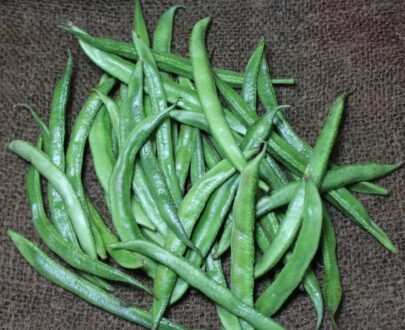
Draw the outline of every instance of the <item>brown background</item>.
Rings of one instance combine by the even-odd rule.
[[[277,89],[281,103],[293,105],[286,115],[304,138],[313,143],[333,99],[342,91],[355,90],[348,102],[342,130],[333,157],[339,163],[373,160],[383,162],[404,161],[405,113],[404,87],[405,83],[405,10],[403,1],[336,1],[332,0],[314,1],[185,1],[188,10],[177,13],[174,50],[186,56],[189,33],[194,22],[208,14],[215,18],[209,34],[208,48],[215,47],[214,60],[216,65],[241,70],[260,37],[264,36],[268,46],[267,53],[274,77],[295,77],[298,83],[295,87]],[[27,164],[6,150],[6,144],[13,139],[22,138],[34,142],[39,130],[26,110],[11,108],[14,103],[28,102],[36,106],[43,118],[48,119],[52,89],[66,62],[67,48],[72,47],[74,58],[74,84],[68,118],[70,122],[78,112],[89,90],[96,84],[100,71],[83,56],[73,38],[58,28],[58,24],[71,20],[92,33],[129,40],[132,18],[132,1],[14,1],[0,0],[0,123],[1,127],[0,170],[1,221],[0,226],[0,323],[2,327],[18,329],[127,329],[134,326],[95,308],[44,280],[18,254],[6,236],[6,229],[12,228],[40,242],[32,227],[24,187]],[[405,219],[404,194],[405,170],[401,169],[396,174],[382,180],[382,184],[392,190],[389,198],[360,196],[371,215],[399,246],[400,254],[391,255],[365,233],[337,212],[333,212],[339,247],[338,251],[344,290],[344,300],[339,315],[341,329],[405,329],[405,287],[404,280]],[[219,328],[215,310],[209,301],[194,293],[170,311],[170,316],[186,325],[201,328]],[[314,324],[314,312],[307,298],[299,293],[276,318],[289,329],[312,329]],[[176,1],[143,1],[145,15],[151,31],[161,12]],[[87,162],[86,183],[98,206],[102,206],[102,196],[92,173],[91,162]],[[119,294],[133,302],[146,307],[151,302],[137,291],[117,285]],[[330,322],[324,322],[324,328],[330,328]]]

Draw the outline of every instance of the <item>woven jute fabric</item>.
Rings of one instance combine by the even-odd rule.
[[[208,36],[208,48],[212,51],[215,65],[241,71],[260,38],[264,37],[267,43],[266,53],[273,77],[294,77],[298,83],[293,87],[278,87],[279,103],[293,106],[285,114],[303,138],[313,144],[334,98],[344,91],[355,91],[348,99],[342,127],[332,157],[337,164],[371,161],[394,162],[405,159],[405,97],[405,10],[403,1],[394,0],[346,1],[270,1],[269,0],[183,1],[187,8],[176,15],[173,50],[185,57],[188,53],[188,41],[192,26],[199,19],[209,15],[215,17]],[[132,1],[58,1],[0,0],[0,7],[0,183],[1,212],[0,231],[0,327],[10,329],[134,329],[139,327],[102,311],[47,281],[26,263],[7,237],[6,229],[13,229],[27,236],[47,251],[33,228],[24,185],[28,164],[5,149],[7,142],[17,138],[34,142],[40,132],[27,110],[12,107],[15,103],[25,102],[34,105],[43,119],[48,120],[53,87],[65,66],[68,48],[72,49],[74,60],[74,78],[67,119],[69,128],[87,96],[101,75],[101,71],[84,56],[74,38],[56,26],[71,20],[91,33],[129,41],[132,27]],[[338,212],[332,209],[333,221],[336,229],[344,297],[337,319],[342,329],[405,329],[405,300],[404,255],[405,245],[405,170],[401,169],[389,177],[378,181],[392,191],[389,197],[359,196],[371,216],[388,234],[399,247],[399,255],[390,254],[366,233]],[[169,317],[189,327],[211,329],[220,327],[214,304],[193,290],[187,297],[170,309]],[[305,294],[297,292],[275,318],[288,329],[312,329],[315,323],[314,309]],[[87,191],[106,215],[103,196],[94,174],[91,159],[87,156],[84,177]],[[153,31],[158,16],[175,1],[142,1],[149,30]],[[116,294],[137,305],[147,309],[152,300],[139,290],[116,284]],[[330,322],[325,320],[324,329],[332,328]]]

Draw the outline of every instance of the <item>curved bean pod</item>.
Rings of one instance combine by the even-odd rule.
[[[191,265],[183,258],[179,257],[168,251],[154,244],[139,240],[135,240],[128,242],[122,242],[114,245],[111,247],[131,250],[151,258],[171,269],[175,272],[193,287],[204,293],[207,297],[223,307],[235,315],[245,320],[254,327],[261,330],[284,329],[274,321],[264,316],[253,308],[248,306],[239,299],[230,291],[210,278],[203,272],[197,268]]]
[[[90,303],[104,310],[124,319],[146,327],[151,327],[151,322],[150,313],[129,304],[119,299],[73,273],[50,258],[36,246],[31,242],[22,236],[10,230],[9,229],[8,234],[14,244],[22,255],[33,268],[50,281]],[[169,330],[185,330],[185,328],[163,318],[161,325],[162,329]]]
[[[254,284],[254,258],[255,254],[254,247],[254,230],[255,214],[254,210],[256,193],[258,184],[259,167],[265,152],[265,147],[262,152],[246,165],[241,174],[240,180],[233,207],[232,213],[234,217],[232,234],[231,239],[231,267],[230,274],[231,290],[238,298],[249,306],[253,306]],[[241,324],[243,329],[252,329],[246,324],[242,320]]]
[[[132,131],[119,155],[118,159],[109,181],[109,205],[111,210],[113,223],[121,240],[128,240],[142,237],[133,215],[130,202],[131,182],[128,178],[132,178],[134,167],[134,161],[137,153],[151,133],[166,119],[170,110],[166,110],[152,117],[146,119],[135,126]]]
[[[205,36],[208,25],[210,22],[210,17],[198,21],[193,28],[190,39],[190,53],[193,70],[194,79],[196,87],[202,106],[206,118],[212,135],[221,148],[221,151],[240,172],[245,167],[247,162],[237,144],[225,119],[222,108],[217,95],[213,76],[209,62],[208,54],[205,48]]]
[[[39,173],[32,166],[28,172],[26,184],[27,188],[27,194],[32,213],[33,222],[36,229],[41,238],[44,242],[52,251],[66,262],[75,268],[106,279],[128,283],[151,293],[151,290],[137,280],[126,274],[102,262],[92,259],[84,253],[78,248],[72,245],[61,237],[50,222],[46,215],[43,204]]]
[[[30,162],[49,182],[61,196],[66,206],[66,209],[71,220],[80,245],[89,257],[96,259],[97,257],[95,246],[88,219],[74,190],[74,189],[67,178],[51,161],[43,152],[36,149],[35,147],[28,143],[20,140],[15,140],[9,144],[9,149],[24,159]]]
[[[261,312],[266,315],[272,315],[278,310],[293,291],[300,283],[314,256],[318,247],[322,225],[322,203],[318,192],[314,182],[310,179],[305,179],[305,194],[304,217],[301,229],[291,256],[273,283],[263,292],[255,303],[255,307]]]
[[[249,59],[245,70],[241,93],[243,99],[250,107],[251,111],[256,112],[256,106],[257,102],[256,98],[257,94],[257,81],[258,75],[264,52],[264,48],[265,44],[263,39],[261,39],[258,45],[253,53]]]

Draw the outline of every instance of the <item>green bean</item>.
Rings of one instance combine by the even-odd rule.
[[[108,292],[114,292],[114,287],[111,285],[106,281],[96,276],[86,273],[82,272],[81,275],[82,277],[95,285],[100,288]]]
[[[19,251],[31,266],[42,275],[50,281],[96,306],[115,315],[127,320],[146,327],[151,327],[151,318],[148,312],[131,305],[117,298],[78,276],[64,267],[54,261],[46,255],[36,246],[31,242],[15,232],[9,230],[8,234],[11,239]],[[161,325],[162,329],[171,330],[176,330],[185,329],[183,327],[163,318]]]
[[[176,205],[179,205],[182,196],[178,180],[176,174],[174,159],[173,145],[171,139],[171,134],[170,121],[168,118],[157,131],[157,139],[158,159],[172,197]],[[146,83],[150,92],[150,98],[152,105],[152,109],[153,113],[158,113],[165,110],[167,106],[166,96],[157,66],[150,50],[134,32],[133,34],[133,38],[135,45],[144,65],[146,79]]]
[[[265,56],[263,58],[261,66],[258,77],[258,92],[259,98],[264,107],[266,111],[271,111],[279,105],[278,103],[276,94],[270,78],[269,70]],[[300,137],[298,136],[284,117],[282,113],[279,112],[276,117],[275,121],[275,125],[280,135],[292,146],[298,151],[303,152],[309,149],[309,145],[302,141]]]
[[[217,235],[233,201],[234,197],[239,182],[238,177],[235,175],[229,179],[214,192],[210,198],[193,232],[192,240],[204,257],[207,255]],[[179,300],[184,294],[188,288],[188,284],[182,280],[178,279],[171,298],[171,304]],[[186,254],[185,258],[192,264],[198,267],[202,264],[203,260],[200,255],[189,249]]]
[[[173,28],[174,15],[178,9],[182,9],[186,8],[182,5],[174,5],[165,11],[160,17],[157,23],[153,36],[153,49],[156,50],[165,52],[170,53],[171,51],[171,47]]]
[[[175,272],[193,287],[204,293],[207,297],[223,307],[233,314],[245,320],[253,326],[258,329],[268,330],[273,329],[283,329],[279,324],[257,312],[254,308],[250,307],[237,298],[233,293],[207,276],[207,275],[197,268],[191,265],[183,258],[179,257],[168,251],[154,244],[139,240],[118,243],[111,246],[114,248],[119,248],[131,250],[151,258],[164,265],[170,268]]]
[[[149,188],[147,183],[147,179],[143,169],[141,165],[137,163],[135,166],[135,172],[132,185],[135,192],[145,213],[149,215],[151,220],[161,235],[166,236],[168,231],[168,227],[162,216],[159,211],[159,209]]]
[[[370,182],[360,182],[350,186],[349,189],[354,192],[364,193],[365,194],[369,194],[380,195],[385,196],[389,194],[389,190],[385,188]]]
[[[100,259],[105,260],[107,257],[107,252],[102,239],[100,233],[98,229],[94,224],[89,211],[87,210],[88,217],[91,231],[93,237],[97,255]],[[87,203],[85,207],[87,208]]]
[[[86,203],[84,195],[84,190],[81,178],[82,174],[83,161],[85,145],[95,118],[102,104],[102,100],[98,93],[108,93],[114,85],[115,79],[103,77],[97,87],[96,87],[99,92],[93,92],[86,101],[78,115],[74,123],[72,128],[66,153],[66,174],[76,192],[77,195],[86,211]]]
[[[175,152],[175,161],[176,171],[182,193],[184,194],[185,184],[191,162],[194,147],[196,138],[197,138],[198,130],[186,125],[181,125],[179,134],[178,141]],[[179,84],[182,85],[192,87],[191,81],[183,79],[179,79]]]
[[[190,111],[179,110],[175,110],[170,113],[170,117],[183,124],[195,127],[200,129],[210,134],[210,129],[206,120],[204,114],[196,112]],[[237,122],[235,122],[225,111],[225,118],[232,130],[240,134],[246,134],[246,129]]]
[[[321,185],[320,190],[323,193],[340,188],[355,182],[373,180],[387,175],[402,165],[402,163],[392,164],[382,164],[371,163],[367,164],[359,164],[339,166],[329,170],[325,176]],[[256,211],[257,215],[261,216],[268,212],[284,205],[290,202],[292,195],[299,183],[297,182],[292,182],[279,189],[274,191],[270,196],[266,196],[259,200],[257,204]]]
[[[89,134],[89,143],[96,175],[105,193],[108,193],[108,183],[112,172],[116,162],[112,147],[111,126],[110,119],[106,108],[102,107],[97,114],[94,121]]]
[[[326,198],[333,206],[337,207],[340,211],[351,219],[355,223],[367,231],[375,238],[388,250],[393,253],[397,253],[398,249],[396,245],[392,243],[390,239],[386,233],[374,222],[370,218],[367,213],[364,207],[346,188],[342,188],[335,190],[331,191],[326,194]]]
[[[64,152],[65,134],[65,113],[69,95],[71,75],[73,62],[70,50],[68,53],[68,61],[64,73],[56,85],[54,90],[49,121],[49,137],[46,142],[46,151],[52,162],[63,172],[65,171],[65,156]],[[77,239],[74,228],[73,219],[69,219],[65,206],[61,197],[52,185],[48,185],[48,196],[51,215],[54,223],[57,229],[64,239],[77,245]]]
[[[304,202],[304,182],[298,182],[298,186],[290,203],[287,212],[270,245],[263,255],[257,262],[255,266],[255,276],[257,277],[261,276],[271,269],[284,255],[291,245],[301,225]]]
[[[230,85],[223,81],[218,77],[214,77],[216,86],[224,99],[227,103],[234,114],[243,125],[247,127],[251,125],[256,121],[258,117],[256,113],[252,111],[247,103],[243,99]]]
[[[305,190],[304,217],[301,229],[291,256],[275,280],[260,296],[256,302],[255,307],[261,312],[266,315],[273,315],[281,306],[301,281],[309,265],[315,254],[318,247],[322,224],[322,203],[318,192],[312,179],[305,179]]]
[[[45,151],[46,151],[49,145],[49,130],[47,126],[31,105],[22,103],[18,103],[14,105],[13,104],[13,108],[20,107],[22,107],[29,110],[38,127],[40,128],[41,132],[41,137],[43,141],[45,147]]]
[[[95,88],[95,92],[97,93],[108,112],[110,119],[111,124],[112,126],[113,134],[117,137],[118,147],[121,147],[122,143],[122,140],[120,136],[120,111],[118,106],[115,101],[110,98],[99,90]]]
[[[218,152],[216,150],[214,146],[209,142],[208,137],[204,136],[202,140],[203,144],[204,159],[209,169],[213,168],[213,167],[219,163],[222,159]]]
[[[241,94],[244,100],[250,107],[251,111],[256,111],[256,106],[257,102],[256,98],[257,92],[257,81],[261,62],[263,57],[265,44],[263,39],[261,39],[258,45],[248,61],[245,71]]]
[[[335,318],[336,311],[338,310],[342,297],[342,290],[336,252],[336,239],[332,221],[325,207],[323,208],[323,224],[321,240],[321,250],[323,269],[323,294],[327,310],[331,321],[334,326],[336,325]]]
[[[109,181],[109,204],[112,215],[113,223],[121,240],[128,240],[142,237],[133,215],[130,202],[131,182],[130,178],[132,178],[134,167],[134,161],[137,153],[150,135],[162,122],[168,115],[169,109],[151,117],[146,119],[136,125],[132,130],[120,153]]]
[[[204,159],[204,154],[201,135],[199,130],[197,132],[195,140],[196,142],[191,161],[190,170],[190,177],[191,183],[192,185],[196,183],[205,173],[206,171]]]
[[[79,200],[72,186],[67,178],[51,161],[43,152],[36,149],[35,147],[28,143],[20,140],[15,140],[9,144],[9,149],[24,159],[30,162],[49,182],[61,196],[65,204],[69,216],[72,221],[73,226],[80,244],[84,251],[92,258],[97,258],[95,247],[88,220]]]
[[[128,283],[150,292],[150,289],[137,280],[122,272],[106,264],[90,258],[78,248],[72,245],[61,237],[50,222],[46,215],[42,199],[41,187],[40,182],[40,177],[38,171],[31,167],[27,176],[27,193],[29,202],[31,207],[33,222],[36,229],[41,238],[48,247],[56,254],[70,265],[75,268],[106,279]]]
[[[160,246],[163,246],[164,240],[165,240],[163,236],[158,232],[156,231],[152,231],[146,228],[141,228],[142,233],[147,241],[156,244]]]
[[[209,277],[223,286],[226,287],[226,281],[225,277],[223,273],[221,261],[213,259],[209,254],[206,260],[205,264],[206,268],[206,272]],[[222,324],[226,330],[241,330],[240,322],[239,322],[238,318],[224,308],[217,304],[216,306],[217,312]]]
[[[171,52],[171,47],[173,30],[174,16],[178,8],[183,8],[185,6],[177,5],[171,7],[162,14],[157,22],[153,36],[153,49],[157,50],[166,51],[169,53]],[[178,135],[179,134],[177,122],[171,122],[171,131],[173,146],[174,149],[177,145]],[[165,72],[160,72],[161,76],[165,75],[169,77],[171,76]]]
[[[215,259],[219,259],[230,247],[231,242],[232,228],[233,218],[230,214],[226,220],[222,234],[220,238],[216,247],[213,252],[213,258]]]
[[[118,238],[115,236],[107,226],[98,211],[88,197],[86,197],[88,208],[94,224],[97,228],[100,234],[105,246],[108,253],[112,258],[116,262],[121,266],[128,269],[135,269],[140,268],[144,265],[142,261],[134,254],[130,252],[123,250],[115,250],[108,247],[112,244],[119,242]],[[146,268],[150,277],[153,277],[153,269]]]
[[[319,187],[321,183],[329,161],[329,156],[332,150],[334,142],[335,141],[340,124],[344,109],[344,105],[347,94],[341,94],[335,101],[327,118],[324,126],[319,134],[316,144],[313,150],[311,159],[308,164],[304,173],[304,176],[311,176],[317,187]]]
[[[123,56],[129,59],[138,60],[138,55],[136,50],[132,43],[128,43],[106,38],[92,36],[71,22],[68,22],[66,26],[60,26],[66,31],[73,34],[81,41],[101,51],[105,51],[117,55]],[[160,69],[165,71],[191,79],[193,78],[192,69],[190,60],[174,54],[155,50],[153,50],[153,55],[155,58]],[[244,76],[240,73],[222,69],[215,68],[214,70],[220,78],[236,87],[241,87],[242,85]],[[292,85],[295,83],[294,79],[284,78],[286,79],[273,79],[271,83],[282,85]]]
[[[143,90],[143,65],[142,61],[138,61],[131,75],[128,85],[128,89],[124,99],[123,98],[119,120],[120,138],[123,144],[127,140],[129,135],[134,127],[138,121],[136,120],[137,116],[137,108],[141,106]]]
[[[142,208],[139,202],[136,198],[132,198],[132,202],[131,203],[134,216],[138,224],[146,228],[151,231],[156,231],[156,227],[145,213]]]
[[[231,239],[231,270],[230,274],[231,290],[236,296],[249,306],[253,306],[254,282],[254,227],[255,215],[254,213],[255,199],[258,183],[259,167],[265,152],[265,147],[262,152],[251,161],[248,164],[242,171],[238,189],[236,195],[232,213],[234,217],[232,234]],[[242,321],[241,322],[242,329],[252,329],[249,325]]]
[[[80,201],[89,221],[90,227],[94,240],[97,253],[102,259],[106,259],[106,251],[98,230],[93,224],[87,206],[84,189],[81,178],[82,174],[83,161],[85,145],[94,119],[102,103],[101,99],[97,93],[93,92],[86,101],[74,123],[72,128],[66,153],[66,175],[75,191],[76,194]],[[104,76],[101,79],[97,87],[101,92],[108,93],[114,85],[115,79]]]
[[[238,146],[225,119],[222,108],[217,95],[213,76],[209,62],[208,54],[205,48],[205,43],[204,39],[210,18],[205,18],[197,23],[193,28],[190,40],[190,53],[193,69],[193,73],[196,87],[202,106],[205,115],[212,135],[221,148],[221,151],[240,172],[246,165],[246,160]]]
[[[312,269],[308,268],[303,278],[302,283],[315,308],[317,318],[316,325],[316,329],[320,329],[323,320],[324,308],[322,293],[317,279]]]
[[[140,0],[134,0],[134,30],[148,47],[150,44],[148,32],[144,17],[142,11]]]

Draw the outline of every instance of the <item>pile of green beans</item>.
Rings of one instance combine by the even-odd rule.
[[[278,104],[274,85],[294,84],[293,79],[271,79],[264,52],[265,42],[261,39],[252,54],[243,73],[212,67],[205,41],[211,18],[205,18],[195,23],[190,38],[189,59],[171,53],[172,33],[176,11],[185,7],[179,5],[171,7],[160,16],[151,39],[146,26],[139,0],[135,0],[132,43],[93,36],[71,22],[62,28],[74,35],[90,60],[105,72],[89,95],[72,126],[70,136],[66,135],[65,122],[73,64],[70,51],[65,71],[55,86],[48,125],[29,104],[17,104],[28,108],[41,132],[35,144],[19,140],[12,141],[8,146],[10,150],[30,163],[26,181],[27,196],[35,229],[46,246],[73,269],[68,269],[49,257],[32,242],[12,230],[8,232],[10,239],[29,264],[50,281],[102,309],[127,320],[152,329],[186,329],[164,317],[172,304],[179,302],[192,286],[215,303],[220,321],[225,329],[284,329],[273,317],[301,284],[314,306],[317,318],[315,328],[320,328],[325,308],[333,325],[342,297],[342,288],[336,250],[334,223],[327,209],[327,202],[338,209],[390,251],[396,254],[397,248],[387,235],[370,217],[353,192],[387,196],[389,190],[370,182],[391,173],[401,165],[370,163],[338,165],[329,162],[343,114],[348,93],[337,96],[313,149],[299,137],[283,115],[285,107]],[[109,214],[100,215],[82,181],[85,150],[89,150]],[[125,283],[152,294],[151,310],[143,310],[116,298],[111,280]],[[153,282],[152,288],[133,277],[134,272],[144,272]],[[259,293],[255,291],[258,279],[265,278],[265,288]],[[230,257],[230,273],[225,272],[221,262]],[[323,279],[315,276],[317,266],[323,268]],[[48,202],[44,202],[43,187],[46,187]],[[261,104],[266,113],[257,113]],[[122,269],[109,264],[110,259]],[[47,186],[41,185],[41,179],[47,181]]]

